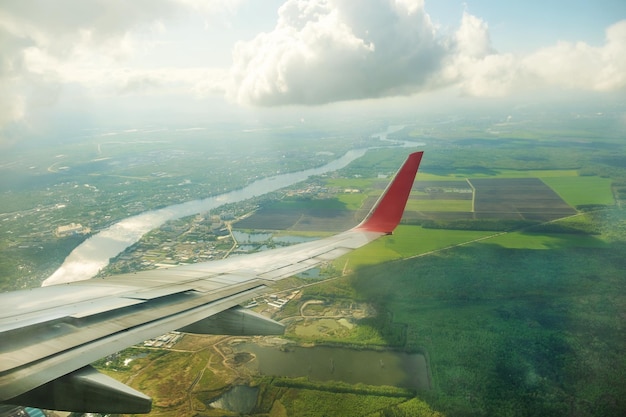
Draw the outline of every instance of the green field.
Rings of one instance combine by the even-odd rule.
[[[392,235],[381,238],[340,258],[334,262],[337,268],[342,268],[347,263],[351,269],[364,265],[369,265],[423,254],[493,235],[493,232],[481,231],[427,229],[417,226],[399,225]]]
[[[407,202],[406,211],[447,212],[455,211],[462,212],[472,212],[472,199],[461,200],[455,199],[444,200],[412,199]]]
[[[569,204],[575,207],[581,205],[591,205],[595,204],[604,205],[611,205],[615,203],[611,189],[611,179],[592,176],[579,177],[568,176],[566,177],[541,177],[541,179]]]
[[[450,181],[454,180],[465,179],[465,175],[455,175],[451,174],[449,175],[442,175],[434,174],[423,172],[419,172],[416,176],[416,182],[423,181]]]
[[[576,177],[579,175],[577,170],[518,170],[500,169],[495,177],[502,178],[539,178],[564,177]]]
[[[511,232],[494,237],[488,241],[491,243],[496,244],[504,248],[515,249],[539,249],[546,250],[572,247],[585,248],[601,248],[607,246],[607,242],[599,237],[582,234],[578,235],[574,234],[548,234],[524,232]]]
[[[336,196],[339,201],[344,204],[345,208],[349,210],[356,210],[360,209],[365,201],[368,197],[368,195],[363,193],[349,193],[347,194],[340,194]]]

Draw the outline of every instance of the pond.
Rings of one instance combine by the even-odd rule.
[[[423,390],[430,388],[426,359],[423,354],[389,351],[359,350],[339,347],[319,346],[309,347],[289,346],[281,348],[270,346],[263,346],[246,342],[233,346],[236,352],[248,352],[254,355],[255,359],[247,363],[248,368],[263,375],[291,377],[306,377],[318,381],[339,381],[351,384],[360,383],[377,386],[384,385]]]
[[[249,233],[238,231],[233,230],[232,233],[237,242],[241,244],[246,244],[267,242],[273,235],[270,233]]]
[[[215,400],[209,404],[211,407],[241,413],[248,413],[252,411],[256,404],[259,389],[256,387],[251,387],[243,385],[237,385],[224,393]]]

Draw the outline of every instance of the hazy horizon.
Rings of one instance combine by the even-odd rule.
[[[417,0],[372,0],[366,3],[337,0],[255,2],[247,0],[228,1],[162,0],[146,2],[94,1],[86,3],[67,0],[50,4],[28,1],[10,1],[3,5],[0,26],[4,38],[0,63],[0,148],[9,149],[25,141],[54,141],[94,129],[167,128],[204,127],[225,122],[244,125],[287,124],[379,117],[448,115],[565,106],[576,111],[606,111],[607,107],[624,114],[626,82],[626,3],[611,0],[589,3],[554,2],[496,5],[482,0],[472,1],[433,2]]]

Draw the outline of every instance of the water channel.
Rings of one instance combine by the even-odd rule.
[[[87,239],[73,250],[58,269],[41,284],[43,286],[89,279],[96,275],[101,269],[108,265],[110,259],[116,256],[130,246],[137,242],[143,235],[169,221],[211,210],[228,203],[234,203],[275,191],[302,181],[313,175],[319,175],[340,169],[362,156],[371,148],[364,148],[349,151],[341,157],[321,167],[261,179],[241,189],[203,199],[190,201],[143,213],[121,220]],[[403,128],[405,126],[391,126],[386,131],[372,135],[384,141],[406,147],[414,147],[422,144],[414,142],[398,142],[387,139],[387,135]]]

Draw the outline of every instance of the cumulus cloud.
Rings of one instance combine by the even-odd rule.
[[[492,46],[487,23],[481,19],[466,12],[463,15],[460,27],[454,34],[450,42],[451,46],[445,59],[446,64],[439,75],[441,86],[458,85],[462,94],[470,96],[493,97],[503,96],[511,92],[522,77],[517,60],[512,54],[499,54]]]
[[[462,94],[479,97],[498,97],[524,90],[558,87],[569,90],[586,91],[618,91],[626,88],[626,19],[609,27],[606,31],[606,43],[601,46],[592,46],[584,42],[559,42],[554,46],[543,48],[526,56],[518,56],[508,53],[499,53],[492,48],[487,24],[479,18],[465,13],[460,27],[454,36],[454,46],[446,60],[447,64],[441,74],[442,84],[458,85]]]
[[[0,129],[24,120],[33,108],[53,101],[64,79],[72,75],[71,62],[81,62],[81,57],[106,56],[116,59],[121,51],[128,50],[127,34],[129,28],[141,22],[148,22],[171,6],[165,1],[143,1],[131,2],[96,0],[89,2],[66,0],[51,2],[41,2],[29,0],[4,2],[0,14],[0,45],[2,49],[0,60],[0,83],[2,90],[0,96]]]
[[[238,43],[234,48],[232,73],[233,81],[230,97],[236,102],[264,106],[295,104],[315,105],[336,101],[406,95],[439,88],[456,87],[462,95],[478,97],[499,97],[522,91],[550,86],[587,91],[612,91],[624,89],[626,85],[626,20],[607,28],[605,45],[597,47],[583,42],[573,43],[562,42],[525,56],[497,52],[492,46],[487,22],[466,12],[463,16],[459,28],[452,34],[440,33],[425,11],[423,2],[418,0],[372,0],[366,4],[345,0],[289,0],[280,8],[276,26],[272,31],[260,34],[250,41]]]
[[[554,46],[542,49],[521,60],[528,73],[537,78],[543,83],[573,89],[587,89],[597,91],[614,91],[626,88],[626,19],[610,26],[606,31],[606,40],[603,46],[595,47],[583,42],[572,43],[568,42],[560,42]]]
[[[275,105],[296,103],[313,105],[342,100],[410,94],[428,86],[430,77],[440,69],[446,48],[435,35],[435,28],[424,10],[422,1],[398,0],[372,0],[365,4],[348,0],[289,0],[279,9],[277,26],[269,33],[262,33],[249,42],[239,42],[234,49],[232,74],[236,88],[230,94],[237,102],[261,105]]]

